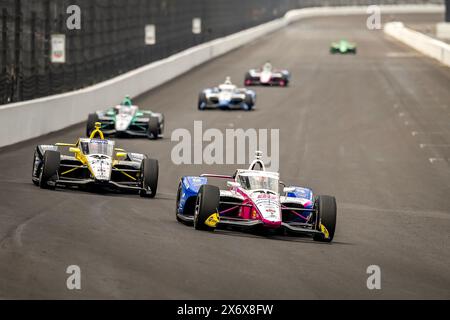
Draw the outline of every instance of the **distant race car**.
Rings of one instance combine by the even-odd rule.
[[[262,68],[258,69],[252,69],[247,72],[245,76],[245,80],[244,82],[246,86],[255,85],[275,85],[285,87],[283,86],[288,86],[290,79],[290,75],[289,71],[285,70],[278,70],[273,68],[271,64],[267,62]]]
[[[333,42],[330,47],[330,53],[334,54],[337,53],[344,54],[349,53],[356,54],[357,52],[356,44],[354,43],[349,42],[345,40],[341,40],[338,42]]]
[[[158,181],[158,160],[150,159],[144,154],[126,152],[122,149],[115,148],[115,141],[105,139],[100,129],[101,123],[97,123],[95,129],[89,138],[80,138],[75,144],[59,143],[52,145],[38,145],[35,150],[33,162],[32,179],[34,184],[44,189],[54,189],[59,186],[83,188],[89,190],[103,189],[108,190],[139,192],[140,196],[153,198],[156,194]],[[69,147],[69,156],[61,153],[61,147]]]
[[[257,152],[256,158],[247,170],[237,170],[233,176],[206,174],[199,176],[188,176],[182,177],[178,187],[176,206],[176,217],[178,221],[187,224],[192,223],[196,229],[212,231],[218,228],[257,228],[264,230],[271,230],[276,233],[302,234],[312,236],[315,241],[332,242],[335,231],[337,211],[335,198],[331,196],[314,196],[310,189],[297,186],[284,187],[281,195],[279,191],[279,184],[284,185],[279,179],[279,173],[265,171],[265,166],[261,159],[261,153]],[[228,190],[221,190],[216,186],[209,184],[208,178],[217,178],[227,180]]]
[[[205,89],[199,94],[198,109],[202,110],[210,108],[229,109],[241,109],[250,111],[254,106],[256,99],[256,94],[254,91],[244,88],[237,88],[237,86],[232,83],[229,77],[227,77],[225,82],[217,87]]]
[[[138,109],[140,108],[132,104],[131,99],[127,96],[121,104],[103,111],[98,111],[95,113],[89,114],[86,126],[86,133],[88,137],[95,128],[95,123],[100,121],[102,129],[105,136],[129,136],[144,137],[156,139],[163,136],[164,126],[164,116],[160,113],[155,113],[151,111]]]

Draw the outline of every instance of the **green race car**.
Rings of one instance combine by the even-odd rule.
[[[101,122],[101,129],[105,136],[128,137],[134,136],[137,137],[145,137],[155,139],[163,137],[164,123],[164,118],[163,114],[154,112],[147,110],[142,110],[137,106],[132,103],[131,99],[127,95],[121,104],[103,111],[98,111],[89,115],[86,126],[86,133],[88,137],[95,128],[95,122]]]
[[[330,53],[333,54],[337,53],[344,54],[350,53],[355,54],[356,54],[357,50],[356,45],[357,44],[349,42],[345,40],[340,40],[339,42],[335,42],[331,43],[330,49]]]

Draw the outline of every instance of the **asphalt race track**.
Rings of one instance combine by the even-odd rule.
[[[387,299],[450,298],[450,69],[386,37],[381,30],[371,31],[365,28],[366,16],[307,19],[212,61],[137,99],[137,105],[166,113],[166,137],[158,141],[135,139],[118,140],[119,145],[131,151],[148,153],[160,160],[159,194],[156,199],[143,199],[136,195],[99,194],[59,189],[55,191],[40,190],[31,183],[31,166],[34,145],[38,143],[72,142],[84,134],[84,123],[59,132],[1,149],[0,182],[0,298],[209,299],[285,299],[354,298]],[[200,232],[175,221],[175,193],[180,176],[205,172],[230,174],[238,166],[174,165],[171,160],[171,132],[179,127],[192,130],[194,120],[203,120],[203,128],[280,128],[280,174],[286,182],[309,186],[319,194],[335,194],[338,204],[338,225],[333,244],[316,243],[307,238],[264,236],[230,231]],[[291,71],[293,78],[290,88],[256,88],[258,96],[255,112],[197,111],[196,103],[199,90],[219,83],[228,76],[241,85],[245,71],[267,61]],[[358,44],[358,55],[329,55],[329,43],[343,37]],[[80,265],[83,289],[70,291],[66,287],[68,265]],[[368,290],[366,268],[377,264],[381,269],[382,290]],[[411,15],[396,17],[407,22],[441,21],[441,15]]]

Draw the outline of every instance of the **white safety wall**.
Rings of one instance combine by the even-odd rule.
[[[84,89],[48,97],[17,103],[0,106],[0,147],[12,144],[46,134],[86,120],[89,113],[115,104],[123,98],[124,94],[137,96],[162,84],[180,75],[205,62],[228,52],[300,19],[320,16],[366,14],[367,6],[357,7],[322,7],[293,10],[287,13],[283,18],[222,38],[191,48],[167,58],[150,64],[117,77]],[[443,12],[445,6],[437,5],[412,5],[392,6],[386,5],[381,7],[382,13],[420,13]],[[434,48],[425,49],[438,55]],[[449,61],[450,54],[446,51],[445,58]]]

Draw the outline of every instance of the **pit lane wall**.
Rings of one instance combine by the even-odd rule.
[[[134,97],[144,93],[178,76],[207,61],[217,57],[294,22],[306,18],[335,15],[342,15],[367,14],[367,6],[358,6],[356,7],[326,7],[308,8],[289,11],[284,17],[237,33],[196,46],[159,61],[154,62],[114,78],[80,90],[28,101],[0,106],[0,147],[9,145],[56,131],[86,120],[89,113],[117,104],[126,93]],[[385,5],[380,7],[382,13],[424,13],[443,12],[445,7],[441,5]]]
[[[408,28],[401,22],[390,22],[385,24],[384,28],[384,32],[388,35],[405,44],[413,48],[423,54],[437,60],[443,64],[450,67],[450,45],[438,40],[428,36],[424,34]]]

